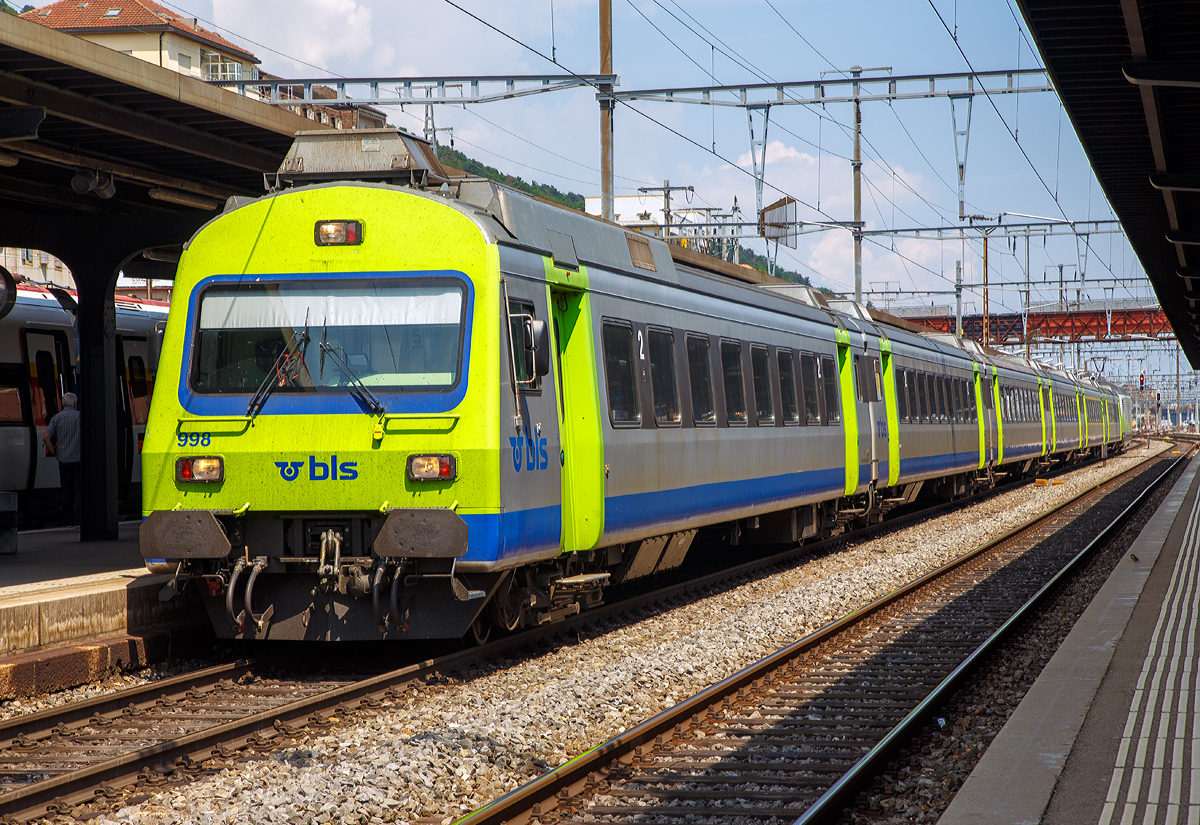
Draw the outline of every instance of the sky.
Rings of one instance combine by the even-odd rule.
[[[613,0],[614,67],[621,91],[697,85],[816,80],[831,69],[891,67],[871,74],[963,73],[1036,67],[1041,64],[1014,0],[878,0],[874,2],[799,0]],[[159,0],[255,52],[264,70],[287,77],[395,77],[599,73],[598,5],[595,0],[192,0]],[[975,98],[965,173],[967,214],[1021,213],[1057,219],[1104,220],[1114,217],[1067,118],[1052,92]],[[637,196],[638,186],[691,185],[695,194],[676,194],[672,208],[739,206],[752,221],[755,203],[746,113],[743,109],[639,101],[615,110],[616,195]],[[599,116],[594,90],[585,88],[469,107],[438,106],[437,126],[452,127],[456,149],[503,171],[587,196],[599,195]],[[957,225],[958,202],[950,102],[944,98],[863,104],[863,217],[869,229]],[[799,201],[801,220],[852,220],[852,105],[772,107],[763,203],[788,195]],[[954,304],[953,288],[956,261],[964,261],[964,313],[980,311],[981,244],[878,237],[863,243],[863,289],[876,306]],[[1121,234],[1094,234],[1084,244],[1069,236],[1030,244],[1031,305],[1056,304],[1061,264],[1069,300],[1135,300],[1151,294],[1135,255]],[[838,229],[801,236],[797,249],[779,248],[778,263],[840,293],[853,291],[853,253],[850,232]],[[1025,278],[1025,244],[993,239],[989,248],[990,311],[1020,311]],[[421,133],[423,108],[389,109],[390,123]],[[1140,344],[1128,352],[1111,350],[1109,371],[1137,372]],[[647,207],[661,205],[661,195],[646,195]],[[899,301],[878,291],[911,292]],[[762,253],[762,239],[744,242]]]

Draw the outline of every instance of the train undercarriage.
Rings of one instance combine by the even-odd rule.
[[[168,599],[189,579],[198,589],[219,636],[244,639],[339,640],[487,639],[493,631],[508,632],[565,619],[602,603],[605,588],[674,570],[684,562],[698,535],[734,546],[742,543],[792,545],[824,540],[856,528],[881,522],[891,511],[922,501],[951,500],[1100,456],[1101,448],[1089,448],[926,481],[921,481],[687,530],[489,572],[463,571],[457,562],[466,550],[466,524],[450,510],[393,510],[388,513],[249,513],[198,511],[156,513],[143,524],[142,541],[146,554],[160,547],[189,547],[189,556],[178,561],[150,563],[151,569],[176,574],[163,596]]]

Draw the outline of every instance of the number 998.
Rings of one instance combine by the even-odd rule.
[[[178,446],[182,447],[189,446],[209,446],[211,442],[211,433],[194,433],[177,433]]]

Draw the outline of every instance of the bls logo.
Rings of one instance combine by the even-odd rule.
[[[524,463],[526,469],[530,471],[546,469],[548,465],[547,439],[521,436],[509,438],[512,449],[512,458],[515,471],[520,472]],[[523,462],[523,452],[525,461]]]
[[[876,433],[877,437],[884,438],[888,438],[888,428],[886,419],[877,419],[875,422]]]
[[[337,455],[332,455],[328,463],[316,460],[315,456],[309,455],[308,460],[308,479],[312,481],[335,480],[351,481],[358,477],[357,462],[343,462],[339,464]],[[305,464],[303,460],[293,462],[274,462],[280,472],[282,478],[286,481],[294,481],[299,477],[300,471]]]

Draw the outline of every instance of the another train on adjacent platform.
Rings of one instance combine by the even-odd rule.
[[[734,554],[740,541],[796,542],[876,520],[926,490],[948,497],[1057,463],[1121,448],[1129,437],[1127,401],[1111,385],[985,351],[972,342],[922,333],[851,303],[833,304],[805,288],[766,288],[735,280],[732,267],[477,178],[446,178],[423,141],[394,131],[300,135],[280,172],[286,187],[256,200],[234,201],[191,239],[181,260],[163,350],[143,456],[145,480],[141,548],[151,567],[197,582],[219,636],[264,639],[345,640],[454,638],[552,621],[599,603],[604,586],[678,567],[699,530],[724,531]]]
[[[57,459],[47,455],[41,440],[51,418],[61,409],[63,394],[77,391],[78,381],[74,291],[48,284],[16,283],[8,272],[0,268],[4,312],[0,312],[0,477],[0,491],[17,492],[23,527],[65,523],[71,517],[61,509]],[[122,511],[136,514],[141,500],[141,471],[140,452],[154,384],[153,370],[148,345],[156,325],[166,321],[166,303],[118,296],[116,304],[116,361],[112,366],[118,379],[120,411],[120,450],[118,454],[118,498]]]

